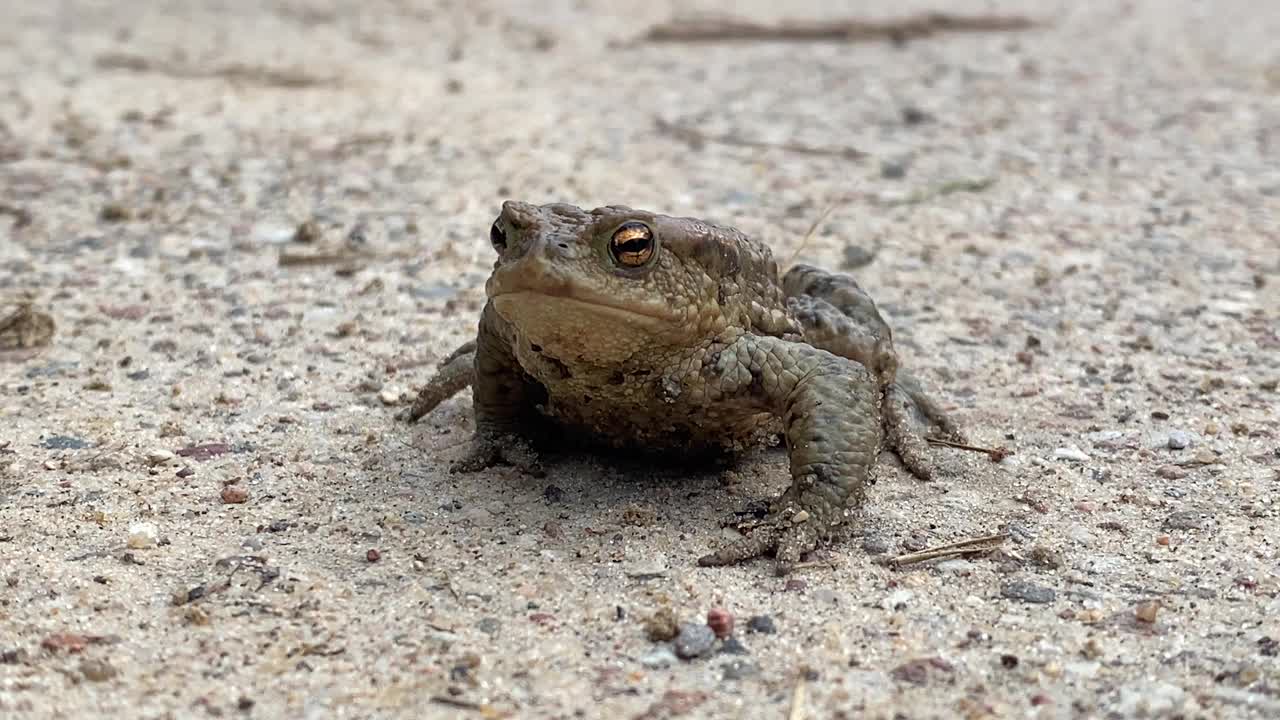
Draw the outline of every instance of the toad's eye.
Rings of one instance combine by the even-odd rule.
[[[655,241],[653,232],[648,226],[640,222],[633,221],[622,224],[614,233],[609,244],[610,253],[615,262],[622,266],[632,268],[643,266],[653,257],[655,250]]]
[[[506,249],[507,245],[507,239],[505,230],[501,226],[499,221],[495,221],[490,230],[490,237],[491,243],[495,249],[501,251]]]

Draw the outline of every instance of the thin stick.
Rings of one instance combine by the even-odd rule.
[[[279,265],[283,267],[333,265],[369,259],[360,253],[346,252],[338,252],[305,254],[282,251],[278,257]]]
[[[1005,458],[1013,454],[1014,452],[1003,446],[999,446],[995,448],[986,448],[953,441],[942,438],[933,437],[929,436],[924,439],[931,444],[938,445],[962,450],[987,454],[990,458],[992,462],[999,462]]]
[[[805,706],[806,684],[803,673],[798,678],[794,688],[790,710],[788,716],[788,720],[803,720],[805,713]]]
[[[870,155],[866,152],[850,146],[821,147],[797,143],[771,143],[742,137],[734,134],[714,135],[689,126],[671,122],[659,117],[655,117],[655,124],[659,132],[670,135],[693,146],[710,143],[759,149],[773,149],[808,155],[842,157],[846,159],[862,159]]]
[[[917,563],[943,557],[978,554],[992,550],[1010,536],[1007,532],[993,535],[972,538],[891,558],[885,562],[898,566]]]
[[[651,42],[672,42],[775,41],[810,42],[819,41],[862,42],[884,40],[900,43],[945,32],[1006,32],[1035,28],[1038,23],[1026,17],[989,15],[966,16],[943,13],[929,13],[882,22],[847,20],[809,22],[791,22],[770,26],[738,20],[721,18],[676,20],[651,27],[641,40]]]
[[[436,703],[462,709],[477,711],[482,711],[484,706],[474,702],[464,700],[441,695],[435,695],[430,698],[430,701]]]

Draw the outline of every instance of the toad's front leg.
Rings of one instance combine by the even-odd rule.
[[[721,352],[712,386],[728,396],[750,392],[783,418],[790,462],[792,485],[771,505],[770,514],[745,537],[698,560],[704,566],[726,565],[774,552],[778,574],[786,574],[800,559],[802,554],[812,550],[862,504],[871,471],[883,443],[881,405],[883,394],[876,379],[860,364],[801,343],[747,335],[736,340]]]
[[[535,383],[522,369],[511,350],[510,328],[491,306],[486,306],[482,314],[475,343],[472,347],[462,346],[445,364],[446,368],[470,362],[471,373],[459,369],[459,374],[464,374],[472,389],[476,429],[466,453],[450,467],[453,472],[474,472],[501,464],[510,464],[538,477],[544,474],[536,453],[527,439],[531,426],[541,421],[534,410],[529,388]]]

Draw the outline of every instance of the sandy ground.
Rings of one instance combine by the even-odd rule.
[[[0,315],[29,291],[58,327],[51,343],[0,355],[0,717],[627,718],[1280,717],[1280,416],[1280,4],[1243,1],[946,2],[946,11],[1025,13],[1050,24],[1028,32],[942,35],[906,43],[635,44],[649,26],[685,12],[732,9],[758,21],[776,20],[783,3],[565,2],[8,2],[0,43]],[[491,258],[486,231],[503,198],[633,206],[727,222],[769,240],[785,260],[826,208],[835,205],[799,258],[855,271],[892,319],[903,355],[982,444],[1014,450],[1003,462],[943,449],[948,476],[921,484],[885,457],[860,532],[790,578],[774,578],[768,562],[701,570],[694,559],[726,538],[716,519],[785,485],[785,457],[764,451],[728,472],[686,473],[567,457],[540,480],[501,470],[460,477],[444,470],[470,432],[470,398],[461,395],[414,427],[394,421],[395,404],[473,331]],[[662,608],[695,625],[718,607],[736,618],[735,640],[688,661],[647,636],[646,621]],[[940,7],[920,1],[785,4],[787,17],[891,18]],[[997,532],[1009,537],[995,553],[892,568],[882,558]]]

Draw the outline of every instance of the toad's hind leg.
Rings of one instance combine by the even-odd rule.
[[[783,284],[789,307],[801,326],[807,343],[862,364],[877,378],[885,395],[882,420],[887,441],[913,474],[927,480],[935,475],[935,464],[931,459],[926,437],[932,432],[952,441],[963,442],[964,438],[957,425],[911,374],[899,368],[890,328],[879,313],[872,298],[848,275],[832,273],[807,265],[797,265],[784,275]]]

